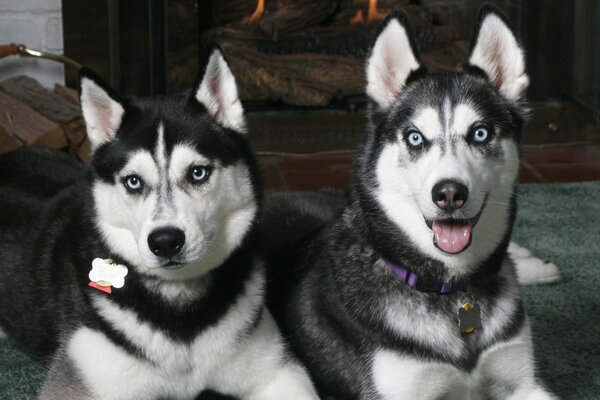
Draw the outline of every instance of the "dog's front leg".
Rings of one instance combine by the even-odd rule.
[[[431,362],[402,354],[391,350],[381,349],[374,354],[371,373],[374,395],[364,396],[360,399],[368,399],[395,400],[400,399],[423,400],[474,400],[469,387],[463,373],[449,364],[438,362]]]
[[[493,399],[520,400],[557,400],[558,398],[543,388],[535,374],[533,351],[529,323],[526,323],[519,334],[508,341],[496,345],[484,353],[481,358],[478,369],[484,383],[487,388],[487,392],[491,394]]]
[[[112,400],[151,399],[159,398],[165,393],[163,389],[166,385],[159,375],[155,373],[156,369],[151,362],[143,360],[129,353],[108,339],[102,332],[85,327],[80,327],[65,342],[51,366],[48,379],[41,392],[40,399],[47,400],[61,399],[76,400]]]
[[[279,400],[283,399],[298,400],[317,400],[318,396],[309,377],[304,369],[295,363],[288,363],[278,370],[270,380],[256,390],[249,398],[249,400]]]
[[[39,400],[87,400],[98,399],[88,390],[73,364],[65,352],[61,349],[57,353],[50,366],[46,380],[43,385],[39,395]]]
[[[262,313],[261,319],[254,331],[240,343],[235,355],[225,363],[221,365],[219,370],[215,370],[212,386],[221,392],[229,394],[244,400],[318,400],[319,398],[306,370],[297,362],[291,358],[277,326],[269,312],[265,308]]]

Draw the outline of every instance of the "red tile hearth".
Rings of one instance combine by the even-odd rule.
[[[259,155],[261,162],[266,191],[279,191],[288,190],[293,191],[318,189],[323,187],[346,188],[351,179],[352,151],[331,153],[320,153],[301,155]],[[520,183],[537,183],[570,182],[600,180],[600,144],[571,143],[569,144],[532,145],[525,145],[520,176]]]

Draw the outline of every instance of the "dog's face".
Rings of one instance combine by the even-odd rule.
[[[199,82],[190,95],[157,99],[121,99],[89,72],[81,77],[81,102],[93,151],[93,191],[96,225],[110,249],[125,259],[141,272],[169,279],[180,279],[198,276],[221,264],[241,242],[255,221],[259,199],[255,162],[246,140],[243,114],[234,79],[219,49],[213,48],[208,53]]]
[[[512,223],[512,203],[519,170],[519,144],[523,118],[522,95],[529,82],[524,67],[523,51],[511,31],[499,15],[488,9],[484,9],[465,72],[459,74],[427,75],[415,52],[405,20],[402,16],[391,16],[384,24],[377,38],[367,65],[367,92],[373,101],[371,130],[365,150],[359,160],[361,180],[385,214],[422,253],[463,272],[489,256],[505,238]]]

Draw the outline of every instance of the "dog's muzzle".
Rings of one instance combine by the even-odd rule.
[[[472,230],[478,221],[487,201],[487,195],[478,214],[473,218],[468,219],[446,218],[442,218],[434,220],[426,220],[426,224],[433,232],[433,242],[436,247],[442,251],[449,254],[458,254],[466,250],[472,242]],[[450,214],[457,210],[461,209],[466,203],[469,197],[469,192],[466,186],[456,181],[450,180],[444,180],[437,183],[432,190],[432,200],[437,207],[444,212]]]

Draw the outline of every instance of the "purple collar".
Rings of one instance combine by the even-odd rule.
[[[457,292],[467,292],[469,288],[469,284],[466,282],[444,282],[436,280],[428,279],[421,277],[415,273],[401,266],[382,258],[381,260],[389,267],[394,274],[410,287],[423,292],[432,292],[440,294],[449,294]]]

